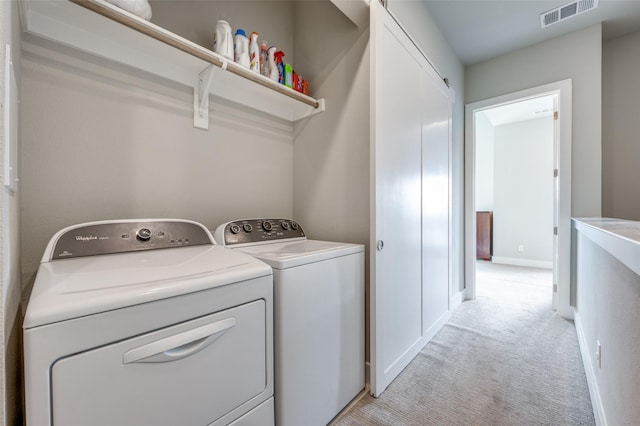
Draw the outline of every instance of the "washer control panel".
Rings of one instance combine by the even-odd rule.
[[[73,226],[62,231],[55,242],[50,260],[137,251],[208,244],[213,244],[210,234],[204,226],[194,222],[182,221],[150,220],[152,221],[129,221],[97,222]]]
[[[224,225],[223,234],[224,245],[229,246],[239,244],[256,243],[270,241],[277,241],[294,238],[304,238],[305,234],[301,226],[295,221],[288,219],[244,219],[230,222]],[[216,238],[220,237],[216,232]]]

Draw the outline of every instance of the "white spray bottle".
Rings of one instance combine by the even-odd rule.
[[[277,49],[275,46],[270,46],[267,52],[268,56],[269,72],[269,78],[277,82],[279,81],[279,72],[276,64],[275,57],[275,53]]]
[[[260,74],[260,49],[258,45],[258,38],[259,34],[256,32],[252,32],[250,36],[249,45],[250,70]]]

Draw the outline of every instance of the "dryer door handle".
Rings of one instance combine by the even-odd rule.
[[[123,356],[123,364],[138,363],[150,363],[174,361],[188,357],[202,350],[222,336],[227,331],[236,325],[236,318],[228,318],[226,319],[192,329],[180,333],[127,351]]]

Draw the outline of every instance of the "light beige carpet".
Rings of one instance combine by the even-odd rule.
[[[341,426],[355,425],[595,425],[593,413],[573,322],[562,319],[551,309],[551,273],[547,270],[496,265],[487,262],[478,264],[477,300],[465,302],[454,311],[451,319],[378,399],[367,395],[334,424]]]

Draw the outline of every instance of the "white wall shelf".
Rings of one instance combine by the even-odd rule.
[[[113,60],[194,88],[194,126],[208,129],[208,92],[219,97],[292,122],[325,111],[325,99],[314,99],[249,70],[207,49],[102,0],[21,0],[21,13],[23,30],[36,35],[89,53]]]

